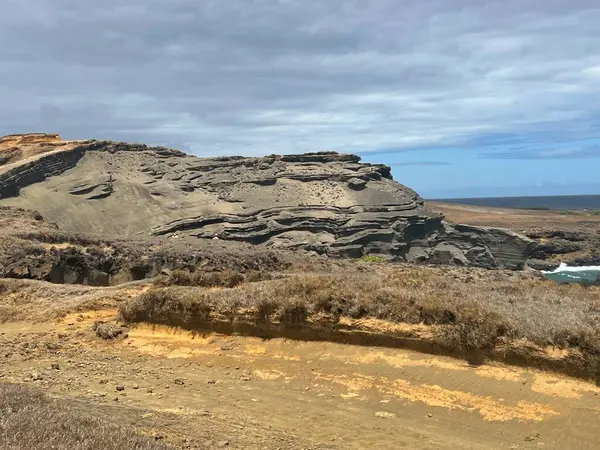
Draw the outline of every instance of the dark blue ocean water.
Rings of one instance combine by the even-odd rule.
[[[540,209],[573,210],[581,210],[585,209],[592,210],[600,210],[600,195],[582,195],[578,196],[543,196],[521,197],[505,197],[481,198],[438,199],[437,201],[470,205],[509,208]]]

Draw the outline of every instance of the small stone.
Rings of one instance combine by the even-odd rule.
[[[152,394],[153,393],[153,389],[152,388],[148,388],[147,391],[148,394]]]
[[[117,385],[116,388],[116,390],[120,392],[125,390],[125,387],[122,385]]]
[[[99,384],[104,385],[104,384],[108,384],[108,380],[104,379],[103,379],[99,381]]]
[[[139,385],[135,384],[132,386],[132,389],[137,390],[139,389]]]
[[[32,377],[33,381],[39,381],[43,380],[43,376],[40,374],[36,372],[34,372],[31,375],[31,379]]]
[[[51,365],[51,369],[56,370],[60,370],[60,365],[57,363],[52,363]]]
[[[174,380],[174,383],[177,385],[183,386],[185,383],[183,379],[179,378],[178,378]]]
[[[219,443],[219,446],[222,447],[226,447],[230,445],[230,442],[228,441],[223,441]]]
[[[208,384],[217,384],[217,381],[215,380],[210,380],[209,379]]]

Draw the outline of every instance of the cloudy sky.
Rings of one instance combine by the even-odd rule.
[[[391,164],[396,179],[413,187],[427,197],[579,193],[600,193],[600,2],[596,0],[130,0],[2,0],[0,19],[0,134],[37,131],[58,132],[66,139],[103,138],[167,145],[200,155],[292,153],[328,149],[360,153],[364,160]]]

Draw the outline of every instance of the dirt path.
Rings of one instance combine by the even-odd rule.
[[[600,439],[600,430],[596,425],[600,419],[600,389],[585,382],[535,371],[492,365],[473,368],[458,360],[392,349],[358,347],[327,343],[310,343],[276,339],[268,341],[252,338],[215,335],[196,336],[175,329],[144,326],[131,330],[127,339],[117,342],[101,342],[90,333],[89,326],[95,317],[88,315],[83,319],[69,318],[58,324],[3,324],[0,330],[0,381],[27,382],[47,389],[53,395],[69,398],[75,407],[101,414],[117,422],[131,424],[184,448],[305,449],[356,449],[373,448],[396,449],[595,449]],[[58,363],[61,370],[51,369],[51,363]],[[126,389],[120,393],[115,389],[119,384]]]

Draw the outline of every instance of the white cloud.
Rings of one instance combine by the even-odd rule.
[[[3,7],[0,24],[0,134],[43,130],[60,132],[67,138],[98,137],[185,146],[200,154],[259,154],[312,151],[325,148],[355,151],[440,145],[456,145],[494,133],[517,134],[560,130],[572,138],[583,139],[598,134],[600,58],[600,5],[591,0],[530,2],[521,0],[422,0],[418,2],[347,0],[203,0],[131,0],[124,5],[120,0],[11,0]]]

